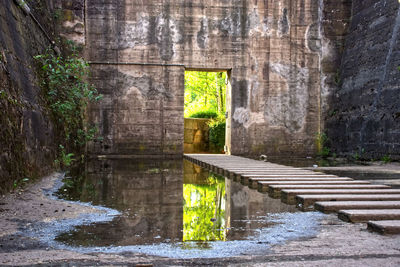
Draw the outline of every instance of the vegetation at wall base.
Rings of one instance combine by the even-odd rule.
[[[325,158],[329,157],[331,153],[331,149],[329,147],[330,141],[328,137],[325,133],[321,132],[316,134],[317,153],[317,155],[323,158]]]
[[[226,123],[224,118],[218,117],[220,118],[210,120],[208,124],[209,128],[209,138],[211,146],[214,148],[215,152],[221,152],[224,150],[225,142]]]
[[[60,155],[57,163],[62,167],[70,165],[73,161],[74,155],[83,155],[86,142],[93,139],[97,131],[95,125],[89,125],[85,120],[85,113],[88,103],[99,100],[101,97],[93,86],[87,82],[89,72],[88,63],[78,56],[76,49],[72,46],[71,51],[71,55],[67,56],[56,55],[52,49],[48,48],[45,54],[34,56],[35,60],[39,63],[40,87],[42,88],[42,96],[55,125],[59,140]]]
[[[390,155],[384,155],[381,160],[386,164],[386,163],[390,163],[392,160]]]

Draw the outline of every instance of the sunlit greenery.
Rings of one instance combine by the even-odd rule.
[[[209,185],[184,184],[183,193],[184,200],[183,229],[183,241],[208,241],[225,240],[226,238],[225,223],[225,182],[223,179],[219,179],[215,176],[211,175],[208,179]]]
[[[212,72],[190,71],[185,71],[185,109],[184,113],[185,117],[196,118],[209,118],[213,119],[209,123],[210,151],[217,152],[223,152],[225,141],[225,120],[226,102],[227,74],[224,72]]]
[[[185,117],[191,117],[192,114],[200,112],[213,112],[222,115],[225,113],[226,83],[226,72],[212,72],[190,71],[185,71]]]

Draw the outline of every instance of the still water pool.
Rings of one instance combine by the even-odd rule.
[[[55,193],[58,197],[68,200],[85,202],[119,211],[117,215],[106,221],[76,225],[67,231],[58,234],[55,238],[56,243],[83,251],[129,252],[137,252],[154,255],[185,258],[190,257],[223,257],[247,254],[261,254],[266,252],[271,245],[281,243],[289,240],[313,236],[317,233],[322,214],[311,212],[298,212],[294,206],[289,206],[238,183],[210,172],[186,160],[142,161],[123,159],[125,160],[98,160],[89,162],[82,171],[74,173],[64,179],[64,185]]]

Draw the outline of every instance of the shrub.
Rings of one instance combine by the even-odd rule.
[[[225,142],[225,130],[226,126],[225,119],[219,118],[217,119],[213,119],[208,123],[209,129],[209,138],[210,142],[214,147],[217,152],[220,152],[224,150]]]
[[[71,152],[81,153],[87,141],[92,140],[97,128],[85,123],[85,111],[89,102],[99,100],[101,97],[93,86],[87,82],[89,72],[88,64],[76,54],[76,50],[72,48],[72,55],[65,57],[57,55],[49,48],[44,55],[38,55],[34,57],[39,64],[40,84],[44,101],[49,110],[60,137],[61,158],[61,162],[67,165],[72,163],[69,158],[63,156],[73,155]]]
[[[198,111],[194,112],[188,116],[190,117],[188,118],[211,118],[215,119],[219,116],[218,115],[216,111],[209,110],[206,110],[202,111]]]

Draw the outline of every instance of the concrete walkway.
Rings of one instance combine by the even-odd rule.
[[[369,181],[354,180],[348,177],[340,177],[334,174],[326,174],[319,170],[297,168],[235,156],[227,155],[203,154],[185,154],[184,158],[198,165],[264,193],[268,193],[272,198],[280,198],[285,204],[295,204],[302,210],[311,210],[315,209],[326,213],[337,212],[339,219],[349,222],[367,222],[369,231],[375,231],[382,234],[400,234],[400,190],[383,184],[373,184]]]

